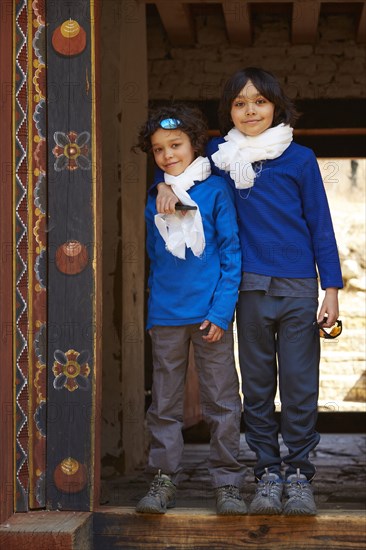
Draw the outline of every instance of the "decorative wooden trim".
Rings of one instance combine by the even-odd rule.
[[[28,447],[29,447],[28,418],[29,393],[28,378],[29,351],[28,346],[29,323],[28,318],[29,311],[28,306],[28,272],[29,268],[28,263],[28,159],[27,155],[28,143],[28,108],[27,85],[28,73],[27,69],[28,49],[27,39],[28,27],[28,19],[27,0],[14,0],[13,48],[13,119],[12,130],[13,152],[13,252],[13,307],[14,329],[13,347],[14,427],[14,509],[18,512],[28,511],[29,478]]]
[[[45,163],[40,160],[39,149],[45,142],[46,98],[40,82],[45,81],[46,65],[45,53],[42,49],[42,38],[45,34],[45,14],[40,3],[28,2],[28,27],[27,31],[28,53],[27,77],[28,81],[28,136],[27,151],[28,173],[28,314],[28,382],[29,392],[28,417],[29,439],[28,455],[29,469],[29,509],[43,508],[45,502],[46,450],[46,437],[44,417],[47,396],[46,381],[46,359],[45,352],[39,342],[47,330],[47,288],[39,281],[39,267],[41,259],[47,252],[47,234],[46,229],[47,207],[42,188],[47,176]]]
[[[12,313],[13,280],[12,203],[12,131],[13,91],[12,85],[13,39],[13,15],[14,7],[13,3],[5,2],[0,4],[0,81],[2,85],[0,99],[0,135],[1,139],[0,156],[0,255],[1,260],[0,279],[0,413],[0,447],[1,451],[0,468],[0,523],[5,521],[13,512],[13,494],[14,490],[13,473],[13,365],[12,344],[14,333]]]
[[[95,320],[94,350],[95,366],[94,373],[92,415],[91,469],[93,478],[90,493],[90,511],[99,505],[100,495],[101,469],[101,414],[102,392],[102,270],[102,202],[97,199],[102,196],[102,154],[95,154],[102,151],[101,122],[100,118],[101,108],[100,52],[100,13],[101,7],[100,0],[91,0],[90,6],[91,20],[91,45],[92,71],[91,80],[93,101],[92,106],[93,148],[94,153],[93,172],[92,178],[93,182],[94,224],[94,247],[95,251],[94,268],[94,311],[93,316]]]

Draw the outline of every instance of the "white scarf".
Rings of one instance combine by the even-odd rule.
[[[191,198],[187,191],[193,186],[195,181],[204,181],[211,173],[211,167],[208,158],[199,156],[180,175],[174,176],[164,173],[164,179],[166,184],[171,185],[173,191],[181,203],[190,206],[197,206],[197,210],[188,210],[184,216],[179,212],[172,214],[155,214],[155,222],[160,234],[165,241],[167,250],[179,258],[185,259],[186,247],[191,249],[194,255],[198,257],[201,256],[205,247],[205,238],[201,215],[198,206]]]
[[[242,133],[236,128],[231,129],[225,137],[226,142],[219,145],[219,150],[212,155],[212,159],[215,165],[220,169],[230,173],[230,176],[235,183],[236,188],[241,189],[252,187],[256,176],[251,163],[264,160],[277,158],[285,151],[292,141],[293,137],[293,129],[288,125],[281,123],[278,126],[271,128],[256,136],[247,136]]]

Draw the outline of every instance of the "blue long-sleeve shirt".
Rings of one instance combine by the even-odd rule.
[[[220,177],[212,175],[204,181],[196,183],[187,191],[199,207],[201,213],[206,242],[206,247],[201,258],[195,257],[190,249],[186,249],[186,260],[180,259],[166,250],[165,243],[154,224],[154,217],[156,213],[156,192],[154,188],[149,191],[145,212],[147,228],[147,249],[150,261],[149,287],[150,291],[148,303],[147,330],[155,325],[164,326],[176,326],[199,323],[206,319],[226,330],[232,320],[238,295],[238,289],[241,277],[241,258],[237,219],[232,193],[226,182]]]
[[[254,166],[258,172],[253,188],[241,190],[234,190],[242,253],[242,267],[243,271],[276,277],[291,278],[302,278],[317,277],[318,271],[322,288],[335,287],[339,288],[343,287],[339,257],[328,203],[321,175],[315,155],[311,149],[292,142],[280,157],[258,163]],[[207,145],[207,155],[211,160],[211,155],[217,151],[219,144],[224,142],[224,138],[213,138]],[[223,176],[230,186],[234,188],[234,184],[228,173],[219,170],[211,161],[213,171]]]

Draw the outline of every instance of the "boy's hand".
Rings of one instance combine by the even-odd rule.
[[[324,317],[327,317],[327,321],[321,325],[325,328],[331,328],[335,323],[337,319],[339,314],[338,297],[338,288],[327,288],[325,292],[325,296],[319,311],[317,322],[319,323],[323,321]]]
[[[218,342],[222,337],[224,333],[224,330],[220,327],[212,323],[208,320],[206,320],[200,325],[200,330],[204,330],[208,327],[210,327],[209,330],[208,334],[204,336],[202,336],[202,339],[210,343],[214,342]]]
[[[163,214],[171,214],[175,213],[175,204],[180,201],[177,196],[173,192],[170,186],[164,183],[159,183],[157,186],[158,193],[156,201],[156,208],[158,213]]]

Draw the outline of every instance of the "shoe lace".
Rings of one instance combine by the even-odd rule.
[[[231,498],[237,500],[241,500],[238,489],[236,486],[231,485],[227,485],[220,488],[220,492],[222,497],[227,498]]]
[[[291,481],[289,491],[290,496],[295,496],[301,500],[310,498],[309,491],[311,491],[309,481],[307,480],[296,479]]]
[[[274,480],[265,480],[267,481],[262,481],[260,482],[261,486],[260,485],[260,490],[263,496],[271,496],[275,494],[278,486],[278,481]]]
[[[259,490],[263,496],[267,496],[269,497],[274,495],[275,494],[280,482],[278,479],[270,479],[266,478],[268,479],[261,479],[259,482]],[[268,470],[266,467],[265,471],[267,476],[270,474],[268,474]]]
[[[159,473],[157,477],[155,477],[150,486],[148,493],[151,496],[155,496],[159,493],[161,489],[165,487],[168,488],[169,484],[169,482],[160,476],[160,470]]]

